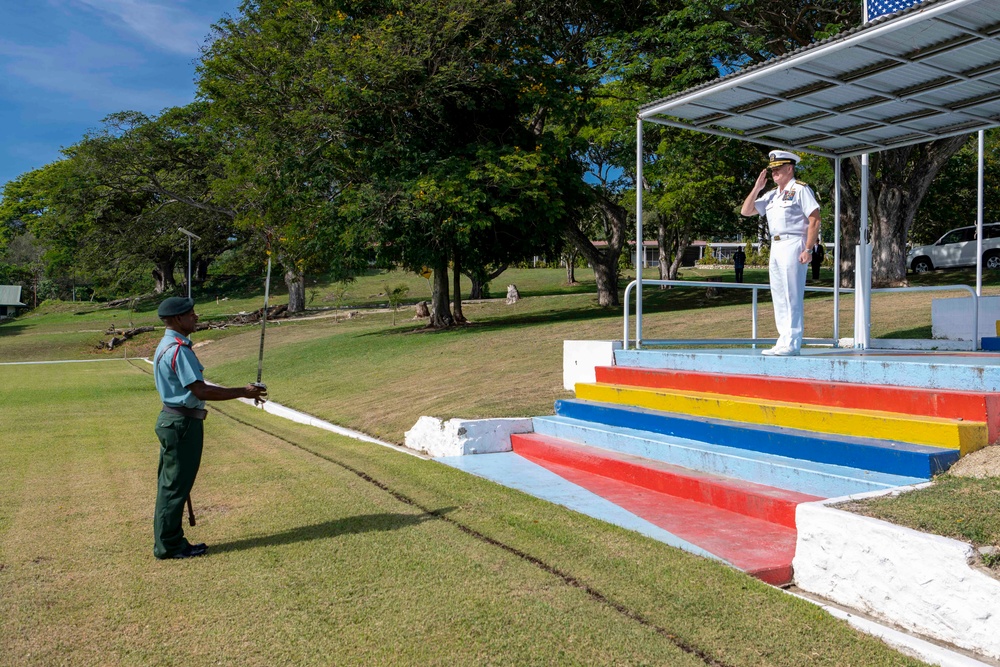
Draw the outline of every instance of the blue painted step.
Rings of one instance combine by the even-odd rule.
[[[828,498],[893,488],[923,482],[924,478],[895,475],[774,455],[752,450],[728,447],[657,433],[584,421],[560,416],[533,418],[534,432],[596,447],[761,484]]]
[[[811,461],[924,479],[947,469],[959,456],[958,450],[944,449],[901,442],[877,441],[776,427],[754,425],[661,412],[646,409],[572,399],[556,401],[555,413],[563,417],[679,437],[724,446]]]

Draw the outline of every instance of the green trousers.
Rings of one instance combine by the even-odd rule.
[[[188,544],[183,532],[182,523],[185,502],[194,484],[200,465],[203,447],[203,421],[180,415],[161,412],[158,418],[155,430],[161,444],[158,471],[158,484],[154,520],[154,555],[158,558],[168,558],[182,551]]]

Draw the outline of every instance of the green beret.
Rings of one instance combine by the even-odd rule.
[[[181,297],[169,297],[159,304],[158,315],[161,319],[182,315],[194,309],[195,304],[192,299]]]

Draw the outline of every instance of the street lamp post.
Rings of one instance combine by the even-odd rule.
[[[189,231],[182,227],[178,227],[179,231],[188,237],[188,260],[187,283],[187,297],[191,299],[191,253],[192,239],[201,240],[199,236]]]

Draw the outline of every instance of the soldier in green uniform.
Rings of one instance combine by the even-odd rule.
[[[163,404],[155,429],[161,445],[158,474],[158,485],[154,521],[154,556],[159,559],[195,557],[207,553],[207,544],[190,544],[185,538],[182,527],[184,504],[194,484],[200,464],[203,446],[203,422],[206,416],[205,401],[230,400],[240,398],[263,400],[267,391],[261,386],[249,384],[244,387],[228,388],[205,384],[202,374],[203,368],[192,349],[190,336],[195,330],[198,319],[192,299],[170,296],[159,305],[158,314],[168,328],[154,355],[154,379]]]

